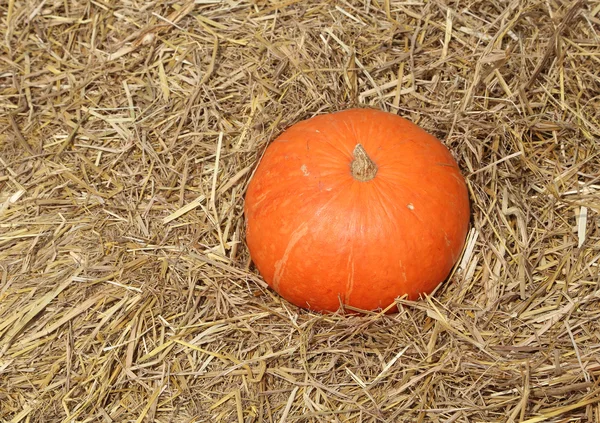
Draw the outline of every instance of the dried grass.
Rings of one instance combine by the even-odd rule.
[[[286,421],[443,422],[533,422],[600,421],[600,220],[600,35],[599,0],[390,1],[260,2],[198,0],[194,2],[11,0],[0,3],[2,49],[0,63],[0,422],[281,422]],[[288,125],[313,115],[357,105],[371,106],[405,115],[440,137],[451,148],[467,176],[473,202],[473,226],[463,260],[454,275],[431,299],[401,305],[398,315],[323,316],[296,309],[268,290],[252,269],[243,240],[243,194],[254,167],[267,142]]]

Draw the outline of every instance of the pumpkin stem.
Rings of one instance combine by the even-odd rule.
[[[364,148],[361,144],[357,144],[353,152],[354,159],[350,164],[352,176],[356,179],[365,182],[370,180],[374,178],[378,170],[377,166],[370,158],[367,154]]]

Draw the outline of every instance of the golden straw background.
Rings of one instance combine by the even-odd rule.
[[[600,0],[517,0],[217,1],[3,0],[0,7],[0,422],[187,422],[600,422]],[[244,241],[243,205],[245,188],[267,143],[289,125],[314,115],[356,106],[380,108],[407,117],[440,138],[451,150],[468,180],[474,216],[464,254],[452,277],[432,297],[416,302],[398,301],[401,311],[396,315],[324,316],[297,309],[270,291],[252,267]]]

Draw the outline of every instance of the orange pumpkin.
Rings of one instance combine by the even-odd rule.
[[[245,201],[246,239],[252,260],[267,283],[284,298],[298,306],[322,312],[336,311],[342,304],[369,311],[386,307],[401,295],[415,300],[422,294],[429,293],[446,278],[460,256],[468,230],[470,211],[467,187],[456,162],[446,147],[437,139],[416,125],[394,114],[370,109],[351,109],[345,111],[314,117],[291,126],[269,145],[248,187]]]

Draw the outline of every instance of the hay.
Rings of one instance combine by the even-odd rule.
[[[600,143],[600,3],[596,1],[431,1],[305,2],[295,1],[89,2],[9,0],[0,4],[2,45],[0,75],[0,422],[155,422],[412,421],[485,422],[600,421],[600,299],[598,266],[600,261]],[[474,210],[472,230],[460,267],[432,298],[414,303],[401,302],[398,315],[323,316],[296,309],[268,290],[252,268],[244,243],[242,206],[245,187],[267,142],[288,125],[313,115],[357,105],[376,107],[406,116],[444,140],[457,158],[468,179]]]

